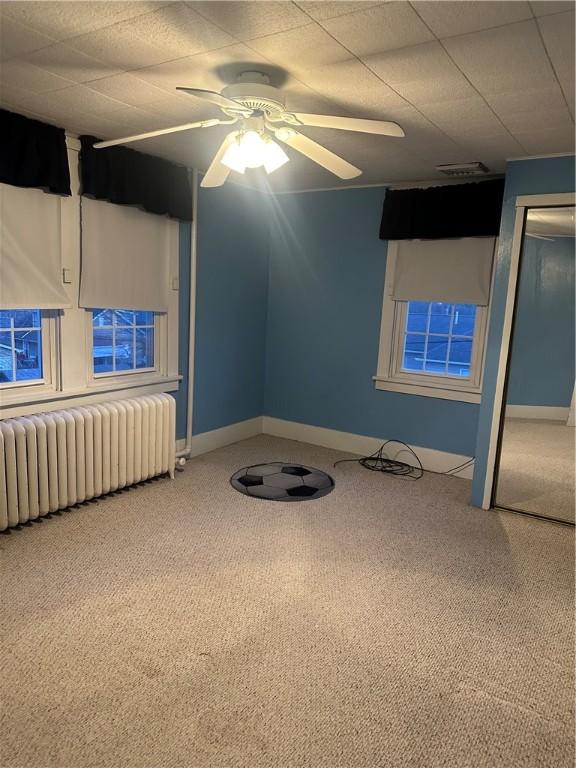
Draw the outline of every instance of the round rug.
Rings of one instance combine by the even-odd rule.
[[[277,462],[241,468],[230,479],[231,485],[240,492],[251,497],[275,501],[294,502],[313,500],[326,495],[334,489],[335,485],[334,480],[326,473],[318,469],[301,465]]]

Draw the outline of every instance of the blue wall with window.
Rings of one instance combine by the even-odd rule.
[[[396,438],[414,445],[467,455],[473,455],[479,405],[392,392],[376,391],[372,380],[377,368],[387,244],[377,239],[385,188],[367,188],[282,195],[269,199],[271,225],[269,295],[266,358],[265,414],[274,417],[379,438]]]
[[[219,189],[200,189],[198,201],[194,399],[193,404],[193,433],[198,434],[261,415],[263,410],[265,343],[268,284],[268,223],[260,193],[229,184]]]
[[[575,265],[574,242],[573,238],[559,238],[548,240],[527,237],[524,241],[521,265],[507,397],[507,404],[523,405],[569,407],[574,386],[575,370],[575,322],[574,281]]]
[[[483,394],[479,417],[472,499],[473,503],[479,506],[482,504],[486,477],[491,426],[494,404],[507,291],[515,216],[516,196],[575,192],[575,160],[574,155],[550,158],[516,161],[508,164],[499,239],[499,248],[496,262],[484,375]]]

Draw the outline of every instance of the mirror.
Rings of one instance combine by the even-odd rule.
[[[494,500],[496,506],[572,523],[575,517],[574,476],[575,287],[575,207],[531,208],[526,212],[508,364]]]

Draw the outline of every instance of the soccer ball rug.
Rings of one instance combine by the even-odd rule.
[[[281,461],[241,468],[230,479],[231,485],[237,490],[246,495],[257,498],[285,502],[294,502],[312,500],[326,495],[332,491],[335,485],[333,479],[327,474],[320,470],[310,467],[282,462]]]

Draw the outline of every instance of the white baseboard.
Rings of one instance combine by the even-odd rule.
[[[204,433],[193,435],[190,457],[194,457],[240,441],[261,434],[262,432],[262,417],[256,417],[244,421],[235,423],[221,428]]]
[[[278,419],[273,417],[264,416],[262,420],[262,431],[266,434],[316,445],[359,455],[368,455],[375,452],[387,438],[376,438]],[[472,457],[416,446],[410,446],[415,452],[422,463],[424,469],[433,472],[445,472],[468,461]],[[396,446],[397,452],[388,452],[390,457],[412,463],[410,454],[400,446]],[[472,465],[456,473],[458,477],[471,479],[473,471]]]
[[[536,406],[524,405],[507,405],[504,413],[507,418],[527,419],[550,420],[567,422],[569,415],[569,407]]]
[[[193,436],[190,457],[195,457],[260,434],[266,434],[359,455],[368,455],[375,452],[387,438],[376,438],[264,416],[247,420]],[[442,473],[469,461],[471,457],[418,446],[411,446],[419,458],[425,470]],[[388,456],[411,463],[413,459],[407,451],[400,446],[396,446],[396,450],[391,446]],[[458,477],[472,479],[473,466],[468,467],[454,474]],[[177,441],[177,451],[185,447],[185,441]]]

